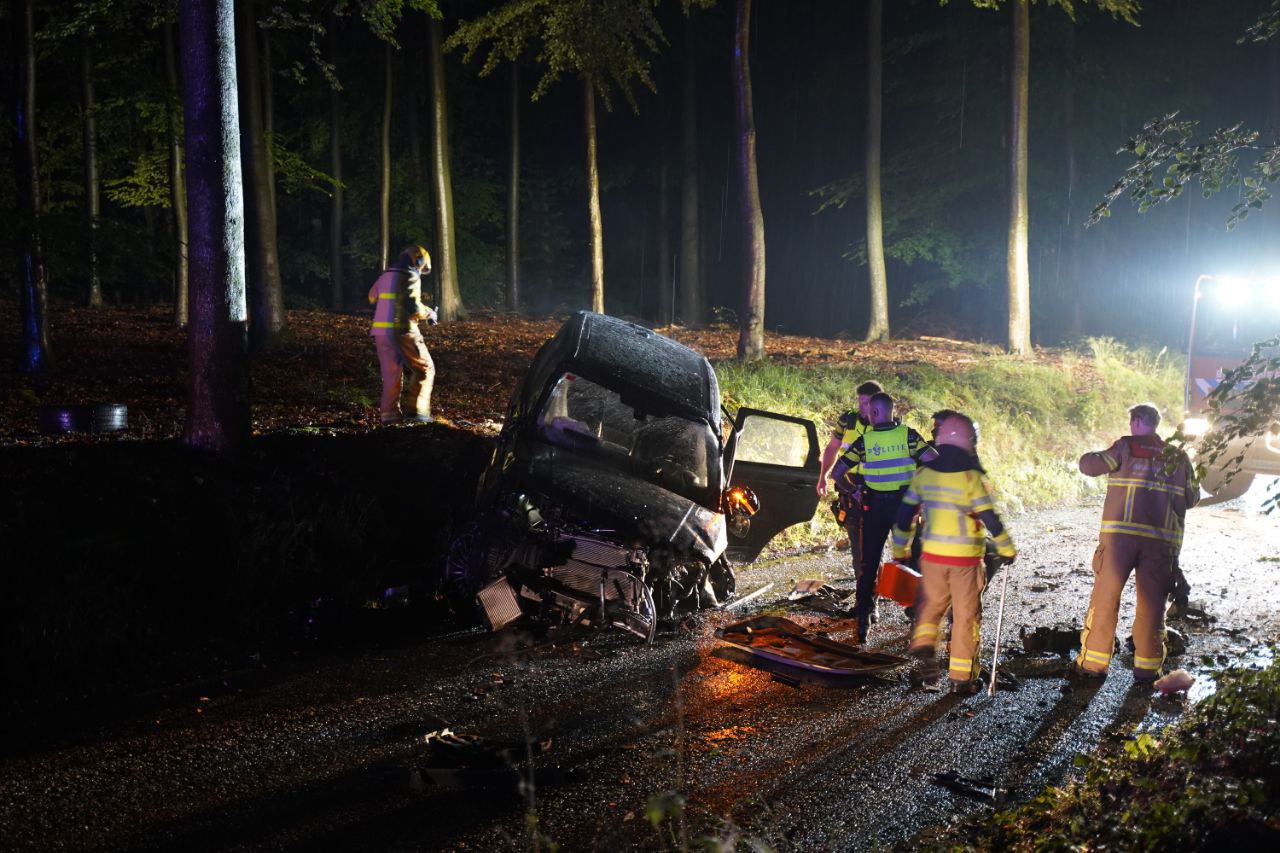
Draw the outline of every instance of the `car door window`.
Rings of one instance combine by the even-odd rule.
[[[737,462],[757,463],[790,467],[805,467],[810,451],[809,433],[804,424],[758,415],[747,415],[743,422],[737,444],[736,457]]]

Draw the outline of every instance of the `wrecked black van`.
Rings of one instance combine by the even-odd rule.
[[[642,326],[603,314],[578,312],[540,349],[511,399],[504,424],[478,490],[477,520],[453,541],[445,565],[445,588],[460,601],[476,602],[494,630],[524,617],[620,628],[652,642],[659,624],[700,608],[721,606],[734,596],[735,578],[732,561],[751,561],[780,530],[813,517],[820,460],[816,427],[808,420],[743,407],[730,419],[722,408],[716,374],[707,359],[690,348]]]

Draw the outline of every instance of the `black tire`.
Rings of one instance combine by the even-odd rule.
[[[95,404],[90,412],[90,430],[96,434],[109,433],[122,431],[128,428],[128,413],[127,406],[121,403]]]
[[[37,422],[39,432],[44,435],[55,435],[87,431],[90,425],[91,415],[89,407],[82,405],[40,405],[37,410]]]

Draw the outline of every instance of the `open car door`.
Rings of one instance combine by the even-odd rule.
[[[818,500],[816,489],[821,461],[815,425],[811,420],[742,407],[735,418],[736,442],[732,460],[731,486],[749,486],[759,498],[760,508],[744,532],[729,524],[728,541],[728,556],[736,562],[750,562],[774,536],[791,525],[809,521],[815,512]]]

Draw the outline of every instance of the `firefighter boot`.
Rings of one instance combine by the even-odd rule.
[[[915,661],[909,676],[910,683],[914,686],[922,686],[936,682],[941,673],[934,648],[922,648],[911,651],[911,656]]]

